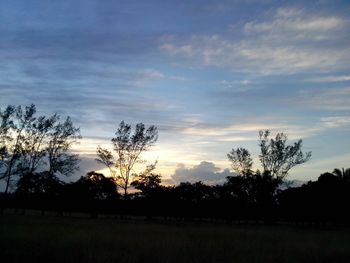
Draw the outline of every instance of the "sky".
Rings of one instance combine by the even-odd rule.
[[[1,0],[0,7],[0,106],[36,104],[39,114],[58,113],[62,116],[71,116],[75,125],[80,127],[83,140],[72,149],[81,156],[80,170],[72,180],[89,171],[104,169],[95,161],[97,144],[107,148],[121,120],[134,125],[139,122],[157,126],[159,131],[158,143],[142,157],[150,162],[158,159],[158,170],[166,183],[177,183],[181,181],[204,181],[210,183],[222,182],[232,172],[226,155],[232,148],[243,147],[249,149],[255,159],[255,167],[259,169],[257,140],[259,129],[271,129],[272,133],[285,132],[291,142],[303,138],[303,151],[312,151],[312,159],[307,163],[292,170],[289,176],[291,180],[315,180],[321,173],[343,167],[349,167],[350,153],[350,1],[277,1],[199,0],[185,1],[151,0],[147,1],[77,0],[67,1]]]

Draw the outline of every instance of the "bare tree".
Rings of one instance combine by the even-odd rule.
[[[283,133],[277,133],[275,138],[270,138],[270,130],[260,131],[259,133],[259,143],[260,151],[259,159],[262,165],[264,172],[269,172],[273,176],[283,179],[284,177],[288,175],[289,170],[295,166],[302,164],[308,161],[311,157],[311,152],[307,152],[303,153],[301,149],[302,147],[302,141],[301,139],[291,145],[287,145],[287,136]]]
[[[131,125],[127,124],[122,120],[115,134],[117,136],[111,139],[113,147],[113,153],[107,149],[102,148],[98,145],[97,152],[98,157],[97,161],[107,166],[110,170],[110,174],[114,177],[117,184],[120,187],[124,190],[124,196],[127,196],[129,187],[132,182],[135,175],[134,166],[138,163],[142,163],[141,154],[150,149],[158,139],[158,134],[157,127],[152,125],[146,129],[145,125],[142,123],[137,123],[133,135]]]

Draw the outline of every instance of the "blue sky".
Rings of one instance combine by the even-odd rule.
[[[302,138],[304,142],[304,150],[314,152],[310,162],[291,171],[290,179],[308,180],[317,178],[319,174],[337,167],[349,167],[350,153],[349,131],[350,127],[350,4],[346,1],[246,1],[227,0],[219,1],[96,1],[34,1],[2,0],[0,6],[0,105],[35,103],[40,113],[50,114],[54,112],[71,116],[76,125],[80,126],[84,140],[74,148],[82,157],[81,174],[93,169],[103,169],[94,161],[96,145],[107,146],[119,122],[155,124],[159,129],[159,142],[144,158],[150,161],[158,158],[158,168],[168,183],[183,180],[205,180],[209,182],[219,181],[230,173],[226,155],[232,147],[247,147],[257,159],[258,152],[257,143],[258,130],[268,128],[275,132],[287,132],[291,141]]]

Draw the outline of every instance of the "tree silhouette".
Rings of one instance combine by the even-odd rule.
[[[52,175],[58,172],[63,175],[68,176],[74,173],[78,168],[79,159],[77,154],[73,154],[69,152],[72,145],[78,142],[78,140],[82,138],[80,134],[80,129],[75,127],[74,126],[69,116],[62,122],[58,122],[48,134],[48,141],[46,149],[48,160],[48,166],[49,164],[48,172]],[[59,120],[59,117],[56,118]]]
[[[53,127],[59,116],[56,114],[48,118],[44,116],[35,117],[33,113],[33,119],[31,123],[27,125],[24,132],[23,139],[23,143],[21,146],[21,158],[19,168],[21,175],[28,173],[34,173],[40,165],[42,165],[46,162],[43,160],[47,153],[46,149],[47,141],[48,134]]]
[[[345,168],[339,169],[340,168],[335,168],[332,173],[338,177],[343,181],[346,182],[350,182],[350,168],[344,169]]]
[[[295,166],[307,162],[311,157],[311,152],[302,153],[301,149],[302,145],[302,140],[299,140],[292,145],[287,145],[287,136],[283,133],[277,133],[275,138],[270,138],[270,130],[261,131],[259,133],[259,142],[260,152],[259,159],[263,169],[263,173],[282,179],[287,176],[290,169]],[[227,155],[228,158],[234,171],[241,175],[250,174],[253,163],[252,158],[248,150],[244,148],[233,149]]]
[[[227,178],[227,182],[222,189],[229,193],[227,197],[233,199],[234,203],[242,210],[247,207],[259,214],[266,221],[272,221],[272,212],[277,203],[279,188],[288,172],[293,167],[309,160],[311,156],[311,152],[303,153],[301,150],[302,144],[302,140],[297,141],[292,145],[287,145],[287,136],[282,133],[278,133],[275,138],[269,138],[270,134],[269,130],[264,131],[259,131],[259,140],[260,152],[259,159],[263,168],[262,172],[259,171],[253,172],[252,169],[253,162],[249,151],[243,148],[232,149],[227,156],[233,169],[240,176],[231,176]]]
[[[142,123],[137,123],[133,134],[131,134],[132,130],[131,125],[127,124],[122,120],[115,134],[117,136],[111,139],[114,155],[107,149],[102,148],[98,145],[97,152],[98,157],[97,161],[105,165],[109,168],[111,175],[115,178],[117,185],[124,190],[124,196],[126,197],[128,193],[128,189],[133,180],[135,174],[134,167],[136,163],[142,163],[141,154],[149,149],[157,141],[158,133],[156,126],[152,125],[146,129],[145,125]]]
[[[10,184],[14,177],[18,177],[20,180],[19,184],[21,189],[30,189],[34,179],[33,177],[38,176],[37,181],[41,183],[44,175],[46,182],[50,176],[54,182],[58,174],[68,176],[78,169],[78,164],[79,160],[77,155],[70,153],[71,146],[81,138],[79,134],[79,128],[75,128],[69,117],[63,122],[60,122],[60,117],[57,113],[49,117],[43,116],[36,117],[36,106],[33,104],[24,108],[20,106],[17,107],[9,105],[4,111],[0,111],[1,124],[0,135],[0,179],[6,179],[6,185],[5,193],[8,192]],[[23,185],[26,183],[30,184],[27,186]]]
[[[24,166],[19,160],[23,155],[25,142],[26,140],[25,133],[27,128],[31,126],[32,122],[35,120],[34,116],[36,112],[35,106],[33,104],[22,109],[21,105],[17,107],[10,105],[2,112],[0,110],[1,124],[1,138],[0,142],[2,145],[0,146],[2,154],[1,161],[1,172],[0,179],[5,179],[6,183],[6,187],[4,192],[7,193],[9,189],[13,176],[17,175],[21,166]]]
[[[113,178],[105,177],[103,174],[92,171],[86,174],[86,176],[82,176],[78,181],[74,183],[75,187],[75,191],[80,195],[80,198],[94,200],[107,200],[112,199],[118,196],[117,188],[114,182]]]
[[[160,186],[161,182],[161,175],[154,173],[154,171],[156,167],[156,163],[154,164],[148,165],[144,171],[134,177],[134,181],[130,184],[136,189],[141,191],[142,195],[150,197],[156,189],[157,190]]]
[[[253,162],[250,154],[248,150],[244,148],[239,148],[235,149],[232,149],[230,153],[226,154],[230,162],[232,167],[235,172],[241,175],[243,175],[251,173],[251,170]]]
[[[268,172],[273,176],[283,179],[287,176],[290,169],[295,166],[307,162],[311,157],[311,152],[307,152],[303,153],[301,150],[302,145],[302,141],[301,139],[296,142],[292,145],[287,145],[287,136],[283,133],[277,133],[274,139],[269,137],[271,132],[268,130],[262,131],[262,129],[259,133],[259,141],[260,151],[259,159],[262,165],[264,172]]]
[[[45,172],[33,173],[27,173],[23,176],[20,177],[16,184],[17,188],[16,190],[16,194],[26,195],[29,194],[43,194],[47,196],[55,196],[59,194],[60,187],[64,184],[60,179],[55,176],[53,176],[46,171]]]

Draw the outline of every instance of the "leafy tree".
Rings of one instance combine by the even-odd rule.
[[[275,138],[270,138],[270,133],[269,129],[264,131],[259,131],[259,144],[260,150],[259,159],[263,168],[263,172],[271,175],[282,179],[287,176],[290,169],[297,165],[307,162],[311,157],[311,152],[307,152],[303,153],[301,149],[302,147],[302,140],[299,140],[291,145],[287,145],[287,135],[278,132]],[[248,175],[252,173],[252,168],[253,162],[250,154],[248,150],[244,148],[233,149],[227,155],[228,158],[234,171],[241,175]]]
[[[70,175],[80,168],[78,166],[79,160],[78,155],[70,153],[69,150],[71,149],[72,145],[78,143],[78,140],[82,138],[80,134],[80,129],[75,127],[74,126],[69,116],[62,122],[58,122],[48,134],[48,141],[46,149],[48,160],[48,172],[52,175],[58,172],[63,175],[68,176]]]
[[[117,189],[113,179],[114,178],[106,177],[103,174],[92,171],[86,174],[86,176],[82,177],[76,182],[74,184],[74,189],[76,194],[80,195],[80,198],[95,200],[109,200],[117,197],[118,195]]]
[[[283,179],[284,177],[288,175],[289,170],[295,166],[302,164],[308,161],[311,157],[311,152],[307,152],[303,153],[301,149],[302,147],[302,141],[301,139],[291,145],[287,145],[287,136],[283,133],[278,133],[274,138],[270,138],[270,130],[260,131],[259,133],[259,141],[260,151],[259,159],[262,165],[264,172],[269,172],[273,176]]]
[[[230,153],[226,154],[231,164],[233,170],[240,175],[246,175],[251,173],[252,166],[253,162],[250,154],[248,150],[244,148],[239,148],[235,149],[232,149]]]
[[[34,116],[36,112],[35,106],[33,104],[24,108],[23,110],[21,106],[15,107],[10,105],[2,112],[0,109],[1,125],[1,138],[0,140],[1,146],[0,146],[2,154],[1,161],[1,172],[0,179],[4,179],[6,183],[5,193],[7,193],[12,179],[14,175],[18,174],[19,165],[22,165],[19,161],[23,155],[26,138],[26,131],[31,125],[35,119]]]
[[[33,104],[24,108],[20,106],[17,107],[9,105],[4,111],[0,111],[1,124],[0,135],[0,179],[6,180],[6,186],[5,193],[7,193],[11,182],[15,176],[23,179],[20,184],[22,189],[29,189],[31,186],[25,187],[24,183],[33,181],[36,175],[38,182],[42,179],[43,172],[45,172],[45,178],[50,177],[54,180],[58,173],[62,175],[71,175],[78,167],[78,156],[70,153],[71,146],[81,138],[79,134],[79,128],[75,128],[69,117],[63,122],[60,122],[60,117],[57,113],[49,117],[43,116],[36,117],[36,106]]]
[[[186,182],[181,182],[175,189],[177,196],[178,199],[189,203],[195,203],[197,204],[205,200],[211,199],[213,196],[212,197],[213,190],[212,192],[213,187],[206,185],[203,182],[199,181],[194,183]]]
[[[155,170],[156,164],[150,164],[152,165],[148,165],[146,169],[141,173],[136,176],[135,175],[134,181],[130,184],[136,189],[140,190],[144,196],[146,196],[151,195],[153,191],[159,188],[161,183],[161,175],[153,172]]]
[[[0,127],[0,172],[2,172],[4,168],[5,170],[6,168],[6,161],[9,157],[9,145],[12,140],[12,138],[10,135],[10,130],[13,125],[12,121],[12,117],[14,113],[15,109],[13,106],[8,106],[3,112],[0,108],[0,116],[1,120]]]
[[[59,189],[65,184],[57,178],[51,175],[46,171],[45,172],[33,173],[27,173],[23,176],[20,177],[16,184],[17,187],[16,192],[18,194],[42,194],[54,196],[59,194]]]
[[[283,180],[291,168],[295,166],[303,163],[309,160],[311,156],[311,152],[303,153],[301,150],[302,144],[302,140],[297,141],[292,145],[287,145],[287,136],[282,133],[278,133],[275,138],[269,138],[270,134],[269,130],[259,131],[259,140],[260,152],[259,159],[263,168],[261,173],[258,169],[255,173],[251,170],[253,162],[249,151],[243,148],[232,149],[230,153],[227,155],[234,171],[243,176],[238,176],[228,177],[224,189],[230,190],[230,195],[242,205],[244,203],[252,205],[259,209],[261,212],[265,211],[264,217],[266,217],[271,209],[276,205],[277,197],[279,192],[278,187],[282,184]]]
[[[342,180],[342,181],[346,182],[350,182],[350,168],[344,169],[345,168],[339,169],[340,168],[335,168],[332,173]]]
[[[133,133],[130,125],[122,121],[119,126],[115,134],[117,136],[111,139],[111,143],[112,141],[114,156],[110,150],[102,148],[98,145],[97,152],[98,157],[97,161],[105,165],[109,168],[111,175],[115,178],[117,185],[124,190],[124,196],[126,197],[128,193],[128,189],[133,180],[135,175],[134,168],[135,164],[142,163],[141,154],[151,148],[157,140],[158,132],[156,127],[152,125],[146,129],[145,125],[142,123],[138,123]]]
[[[48,118],[44,116],[40,116],[35,118],[33,114],[33,120],[31,124],[26,127],[23,138],[23,142],[21,148],[21,159],[19,165],[19,169],[22,174],[30,173],[32,174],[36,171],[38,167],[45,164],[44,158],[47,152],[46,149],[48,134],[55,124],[59,118],[58,114],[54,114],[54,115]]]

